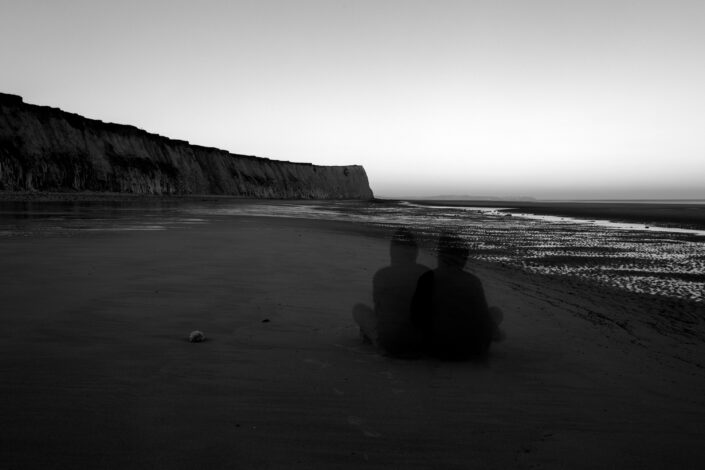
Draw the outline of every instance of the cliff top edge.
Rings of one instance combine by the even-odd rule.
[[[42,114],[56,115],[62,117],[75,126],[85,126],[94,127],[115,132],[132,134],[164,141],[170,145],[181,146],[186,146],[203,151],[225,153],[232,157],[250,159],[275,163],[283,163],[295,165],[311,166],[323,168],[327,167],[354,168],[362,165],[317,165],[306,162],[295,162],[273,159],[251,155],[237,154],[219,148],[193,144],[185,140],[175,139],[150,132],[132,125],[108,122],[83,116],[79,114],[69,112],[55,107],[26,103],[21,96],[7,93],[0,92],[0,106],[6,106],[21,107]]]

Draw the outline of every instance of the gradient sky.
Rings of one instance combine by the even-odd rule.
[[[28,103],[48,105],[106,121],[133,124],[148,131],[238,153],[325,165],[361,164],[366,168],[373,191],[380,196],[457,194],[549,198],[705,198],[705,1],[500,1],[331,0],[327,1],[201,1],[0,0],[0,91],[22,95]]]

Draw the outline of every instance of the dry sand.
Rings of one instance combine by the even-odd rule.
[[[442,363],[431,359],[403,360],[384,357],[360,342],[350,316],[353,303],[369,300],[373,271],[387,263],[388,243],[378,232],[343,223],[244,217],[165,231],[92,233],[70,237],[18,238],[0,240],[0,376],[0,468],[596,468],[688,468],[705,462],[705,356],[702,307],[617,293],[486,266],[468,266],[483,279],[490,302],[504,308],[508,340],[495,346],[488,363]],[[209,341],[193,345],[185,338],[195,328],[204,331]],[[432,256],[424,251],[420,261],[434,267]],[[673,319],[682,314],[688,322]]]

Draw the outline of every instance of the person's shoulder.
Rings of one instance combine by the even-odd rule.
[[[472,279],[474,281],[478,283],[481,283],[481,279],[478,276],[471,272],[465,270],[463,271],[468,279]]]
[[[374,273],[373,279],[382,279],[391,275],[394,270],[393,270],[392,266],[387,266],[382,268],[381,268]]]
[[[456,282],[460,282],[469,286],[482,288],[482,283],[479,277],[474,274],[462,269],[452,268],[453,269],[443,268],[439,268],[434,271],[437,271],[439,276],[445,279],[452,279]]]
[[[463,276],[466,280],[481,284],[481,280],[478,276],[471,272],[466,270],[462,270]]]
[[[393,269],[392,266],[386,266],[379,269],[375,272],[375,275],[379,274],[383,274]]]
[[[418,281],[419,284],[433,282],[434,276],[435,278],[434,270],[427,269],[419,276]]]
[[[415,263],[412,269],[420,275],[422,275],[428,272],[431,272],[432,270],[426,266],[421,264]]]
[[[425,270],[416,271],[416,270],[405,265],[391,265],[382,268],[375,272],[372,280],[379,282],[386,282],[401,279],[405,279],[412,275],[420,276]]]
[[[476,275],[467,271],[463,271],[464,275],[464,279],[466,283],[473,286],[473,288],[478,289],[483,289],[483,287],[481,279]]]

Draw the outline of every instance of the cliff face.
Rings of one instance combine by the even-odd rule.
[[[260,198],[304,199],[368,199],[373,197],[364,168],[360,166],[316,166],[311,164],[287,162],[234,154],[218,149],[199,146],[149,133],[132,126],[106,123],[48,107],[27,104],[18,96],[0,93],[0,190],[21,191],[29,190],[50,191],[103,191],[148,194],[213,194]]]

